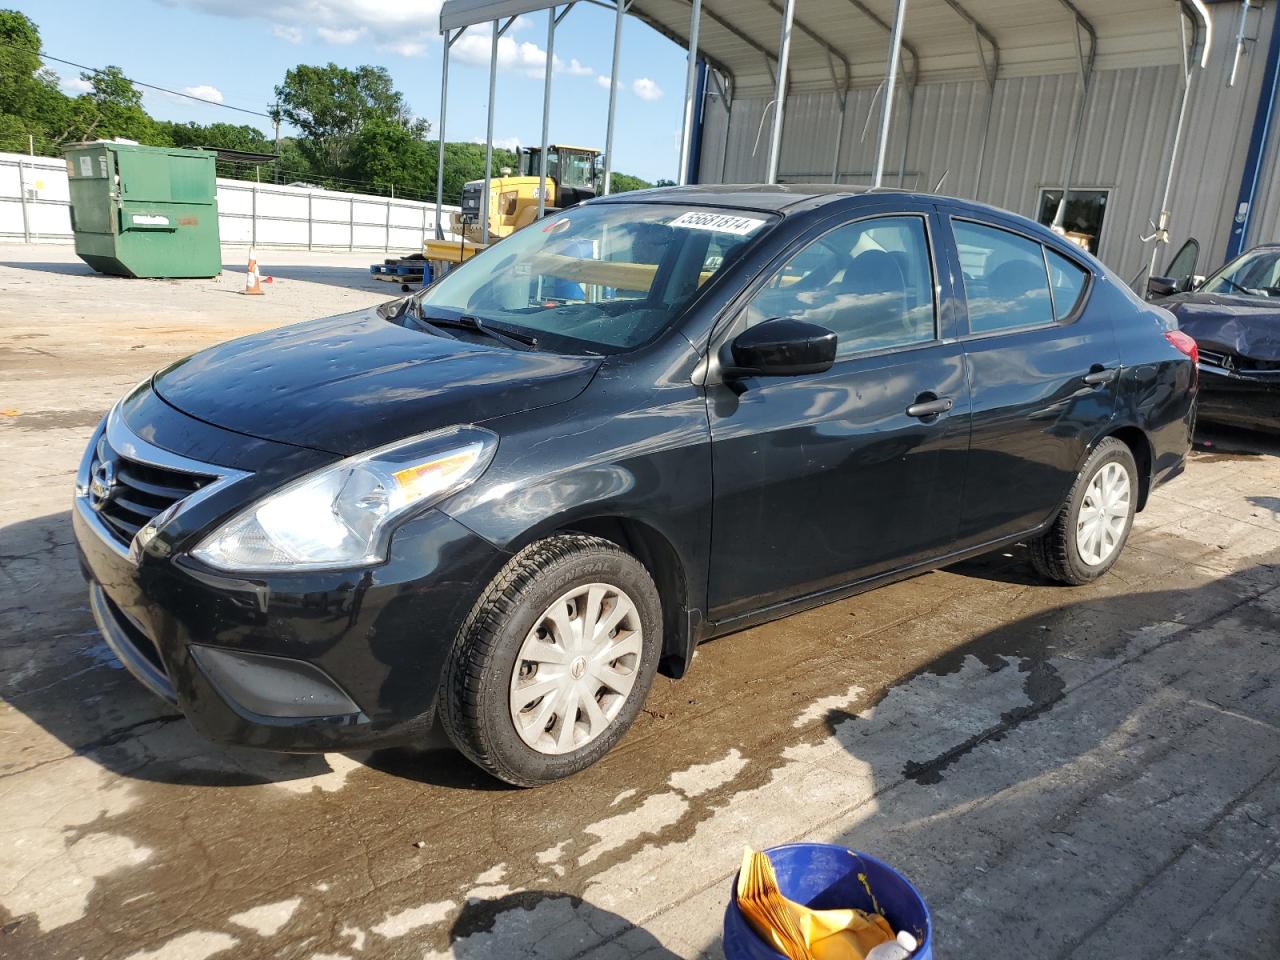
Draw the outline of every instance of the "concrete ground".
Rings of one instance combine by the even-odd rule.
[[[126,281],[93,276],[62,248],[0,248],[0,958],[143,960],[238,958],[718,957],[721,914],[742,849],[811,838],[864,849],[896,864],[916,881],[933,909],[940,958],[1266,958],[1280,951],[1280,443],[1245,433],[1206,433],[1185,476],[1155,494],[1115,571],[1087,589],[1042,586],[1017,548],[704,645],[686,681],[661,680],[622,746],[586,774],[534,792],[503,789],[446,749],[290,758],[213,748],[122,671],[98,638],[86,607],[67,518],[73,472],[88,434],[111,401],[153,369],[198,347],[251,330],[378,301],[395,293],[362,273],[371,256],[264,253],[262,268],[280,278],[261,299],[236,296],[239,273],[213,281]]]

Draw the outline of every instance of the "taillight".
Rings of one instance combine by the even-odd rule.
[[[1165,332],[1164,336],[1169,343],[1182,353],[1190,358],[1193,363],[1198,363],[1199,355],[1197,342],[1190,336],[1181,331],[1174,330]]]

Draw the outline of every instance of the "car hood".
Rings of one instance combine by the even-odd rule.
[[[1259,360],[1280,360],[1280,304],[1261,303],[1250,298],[1211,294],[1190,293],[1171,298],[1160,304],[1176,315],[1179,328],[1209,349]]]
[[[192,417],[248,436],[349,455],[413,435],[457,424],[478,423],[516,412],[568,401],[585,389],[599,365],[600,358],[565,356],[456,340],[403,327],[372,309],[262,332],[201,351],[157,373],[152,386],[164,401]]]

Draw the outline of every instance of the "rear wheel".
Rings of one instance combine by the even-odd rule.
[[[1135,514],[1138,489],[1136,464],[1127,444],[1110,436],[1101,441],[1083,466],[1059,515],[1044,534],[1029,544],[1033,564],[1042,577],[1070,585],[1081,585],[1097,579],[1113,566],[1127,541]]]
[[[661,648],[661,610],[657,590],[645,567],[615,544],[598,538],[570,533],[535,543],[514,556],[489,586],[462,627],[448,663],[440,711],[446,732],[464,755],[495,776],[517,786],[533,786],[566,777],[589,766],[605,755],[630,727],[653,681]]]

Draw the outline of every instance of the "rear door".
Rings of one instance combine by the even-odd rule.
[[[940,274],[935,268],[931,241],[940,225],[932,205],[902,200],[859,204],[856,217],[819,226],[770,269],[728,329],[713,337],[713,351],[754,323],[780,316],[806,319],[838,333],[837,363],[825,373],[794,377],[752,377],[708,386],[715,490],[709,603],[712,619],[727,619],[801,595],[817,593],[946,552],[957,526],[963,462],[968,444],[968,400],[961,348],[951,332],[951,312],[939,308]]]
[[[963,306],[961,333],[972,406],[972,432],[956,547],[962,549],[1030,530],[1047,520],[1064,501],[1088,444],[1114,416],[1120,363],[1111,317],[1090,302],[1092,269],[1064,245],[1059,248],[1022,233],[1016,221],[944,206]]]

